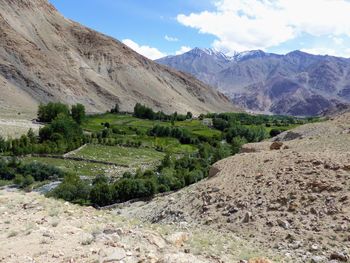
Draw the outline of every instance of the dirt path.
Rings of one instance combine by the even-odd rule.
[[[86,144],[83,145],[77,149],[67,153],[63,155],[64,158],[69,157],[72,155],[73,155],[77,153],[83,149],[88,145]]]

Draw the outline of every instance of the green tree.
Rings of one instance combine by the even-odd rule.
[[[37,137],[34,132],[32,128],[31,127],[27,133],[27,136],[31,144],[33,144],[37,143],[38,139],[37,141]]]
[[[47,125],[39,130],[39,136],[41,142],[54,142],[57,144],[63,143],[68,151],[76,148],[80,146],[84,141],[84,136],[82,128],[70,117],[65,115],[59,115],[56,119],[52,121],[52,123]]]
[[[111,113],[113,113],[117,114],[121,111],[120,110],[119,104],[116,103],[114,108],[112,110],[111,108]]]
[[[85,114],[85,109],[84,105],[80,104],[77,104],[72,106],[71,115],[74,120],[79,124],[81,124],[85,117],[86,113]]]
[[[4,153],[7,149],[7,145],[6,140],[2,137],[0,135],[0,153]]]
[[[38,112],[38,120],[42,122],[50,122],[54,120],[59,114],[62,114],[67,116],[70,115],[69,107],[67,105],[60,103],[55,103],[51,102],[46,105],[41,104],[39,107]]]
[[[6,161],[0,159],[0,179],[5,180],[13,180],[15,178],[15,174],[13,170],[13,169],[10,168]]]
[[[193,114],[191,112],[187,112],[186,117],[186,119],[192,119],[193,118]]]
[[[101,183],[95,184],[91,190],[90,195],[91,202],[94,204],[96,204],[99,206],[103,206],[110,205],[112,202],[112,193],[111,191],[108,183],[104,182],[105,183]]]
[[[57,198],[61,199],[75,203],[84,204],[88,202],[89,201],[90,191],[91,189],[89,183],[86,182],[80,179],[80,177],[75,174],[70,174],[66,176],[61,184],[51,192],[47,195]]]

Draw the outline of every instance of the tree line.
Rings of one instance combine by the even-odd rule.
[[[165,121],[183,121],[187,119],[192,119],[194,115],[190,112],[186,112],[188,113],[185,115],[179,114],[176,112],[172,114],[168,115],[161,111],[155,112],[153,109],[139,103],[137,103],[134,108],[133,115],[135,117],[142,119],[156,120]]]
[[[36,162],[25,164],[15,158],[0,158],[0,180],[12,181],[21,188],[26,188],[31,186],[35,182],[43,182],[49,180],[57,180],[64,177],[67,174],[60,169],[54,166]]]
[[[88,136],[84,135],[82,128],[80,126],[85,117],[85,108],[82,104],[72,105],[71,111],[67,105],[60,103],[49,103],[46,105],[40,105],[38,111],[38,120],[45,123],[44,127],[40,128],[38,137],[31,128],[27,134],[23,135],[19,138],[15,139],[5,139],[0,136],[0,153],[8,153],[17,156],[21,156],[33,153],[41,154],[64,153],[76,149],[91,139]]]
[[[105,206],[138,198],[152,198],[155,194],[178,190],[201,180],[207,176],[211,164],[223,158],[227,157],[230,153],[229,149],[224,149],[220,146],[214,147],[206,143],[201,145],[198,153],[194,156],[186,155],[179,159],[171,158],[170,155],[166,155],[161,164],[153,171],[147,171],[143,172],[139,169],[134,175],[127,171],[121,179],[114,181],[104,176],[97,176],[91,183],[82,179],[75,175],[69,175],[65,177],[62,184],[49,194],[49,196],[66,200],[72,202],[83,204],[90,204],[98,206]]]

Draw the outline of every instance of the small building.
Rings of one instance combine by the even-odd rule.
[[[202,120],[202,124],[209,127],[213,127],[213,119],[211,118],[205,118]]]

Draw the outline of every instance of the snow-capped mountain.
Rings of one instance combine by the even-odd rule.
[[[228,95],[235,103],[249,110],[294,115],[317,115],[350,104],[350,59],[327,56],[312,55],[301,51],[294,51],[284,55],[273,54],[258,50],[242,52],[237,52],[230,56],[216,50],[196,48],[186,53],[181,55],[159,59],[157,62],[191,74]]]

